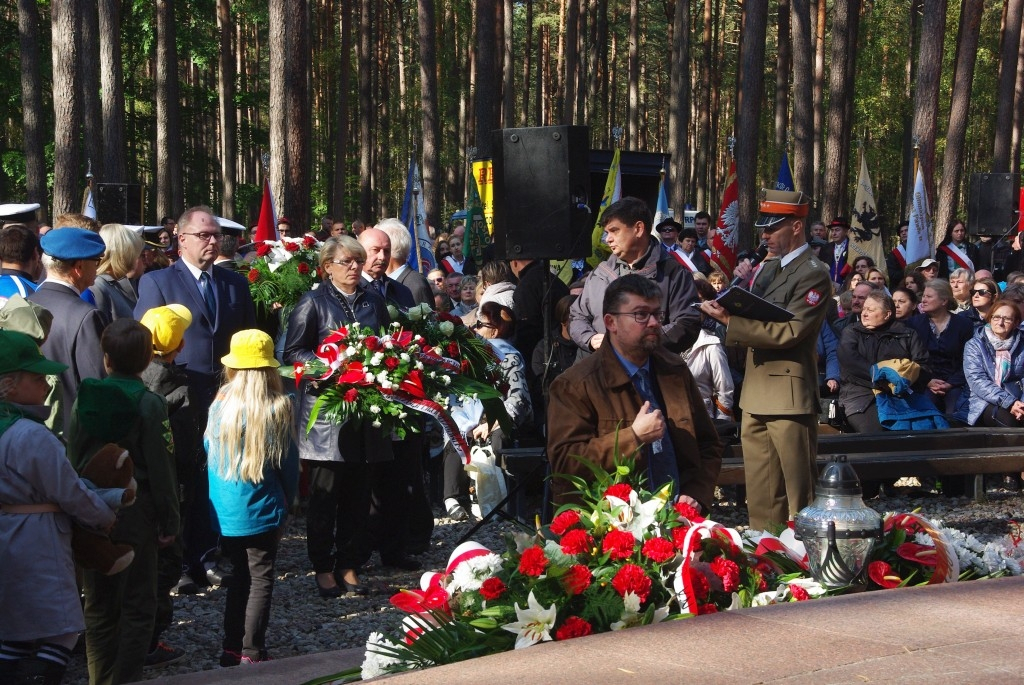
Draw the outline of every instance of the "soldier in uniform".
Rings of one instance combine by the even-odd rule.
[[[701,310],[727,326],[726,346],[748,346],[741,403],[743,415],[741,427],[750,525],[754,529],[765,529],[769,524],[784,525],[813,500],[816,465],[818,399],[816,342],[826,315],[831,286],[828,268],[810,250],[806,232],[807,198],[800,192],[763,190],[757,226],[774,257],[767,260],[751,286],[751,292],[793,313],[793,320],[774,324],[731,314],[714,300],[703,302]],[[735,275],[746,279],[752,270],[748,262],[737,265]]]

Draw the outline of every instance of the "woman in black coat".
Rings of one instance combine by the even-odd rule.
[[[922,372],[914,385],[915,390],[923,390],[930,379],[927,350],[915,332],[895,319],[895,309],[892,299],[882,291],[877,290],[867,294],[860,320],[844,328],[838,351],[840,370],[840,402],[844,409],[848,423],[859,433],[882,431],[872,386],[871,367],[879,362],[891,359],[907,358],[919,364]]]

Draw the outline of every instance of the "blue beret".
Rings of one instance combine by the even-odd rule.
[[[41,238],[40,243],[43,252],[51,257],[64,261],[70,261],[99,258],[105,252],[106,247],[101,237],[97,234],[85,229],[74,227],[62,227],[48,232]]]

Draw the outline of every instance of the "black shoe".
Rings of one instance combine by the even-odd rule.
[[[325,587],[321,585],[314,574],[314,580],[320,597],[329,599],[334,598],[339,598],[342,594],[342,589],[338,584],[333,587]]]
[[[176,585],[172,590],[172,594],[183,595],[197,595],[200,591],[200,587],[192,578],[189,574],[185,573],[181,577]]]
[[[147,669],[164,667],[182,660],[185,656],[185,650],[170,646],[160,641],[154,650],[148,654],[145,659],[144,666]]]
[[[242,657],[241,653],[237,653],[229,650],[223,650],[219,662],[220,667],[225,668],[234,667],[240,664]]]
[[[215,586],[226,587],[230,584],[232,576],[230,573],[217,566],[215,566],[205,571],[206,579],[209,584]]]
[[[408,556],[403,556],[399,557],[386,559],[381,558],[384,566],[411,572],[420,570],[424,567],[421,562]]]

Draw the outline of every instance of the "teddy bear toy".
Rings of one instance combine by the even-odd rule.
[[[134,504],[138,483],[134,480],[134,466],[128,452],[116,444],[108,443],[98,450],[81,470],[80,476],[93,491],[113,509]],[[72,531],[72,549],[75,560],[81,567],[108,575],[119,573],[128,567],[134,559],[134,551],[131,545],[114,543],[105,533],[91,530],[75,524]]]

